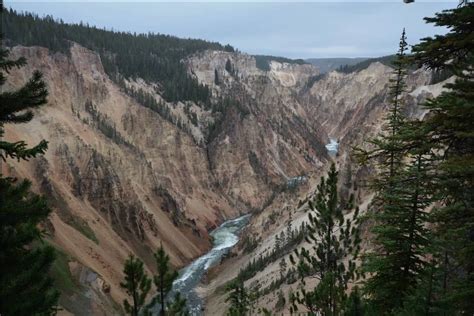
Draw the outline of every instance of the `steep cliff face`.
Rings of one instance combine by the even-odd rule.
[[[238,104],[215,119],[220,122],[215,137],[211,138],[208,147],[211,169],[219,185],[234,203],[244,203],[251,209],[257,209],[270,202],[276,192],[285,189],[288,179],[308,173],[321,167],[328,157],[324,146],[327,136],[317,121],[312,119],[301,106],[298,99],[298,93],[306,83],[309,77],[319,73],[313,66],[271,62],[269,72],[258,69],[254,58],[244,54],[210,51],[206,51],[191,57],[187,60],[191,75],[195,76],[199,81],[211,87],[215,96],[226,97],[238,100]]]
[[[299,101],[305,111],[320,120],[321,125],[329,136],[339,139],[339,152],[333,159],[339,171],[339,192],[341,198],[348,198],[349,193],[353,193],[362,213],[366,211],[373,195],[360,185],[374,172],[368,167],[360,167],[351,156],[353,146],[368,146],[367,141],[381,131],[389,105],[388,90],[392,69],[379,63],[374,63],[364,70],[347,74],[332,72],[318,79],[313,85],[302,90],[299,95]],[[253,216],[241,241],[228,260],[211,272],[209,280],[200,290],[202,296],[207,298],[206,312],[210,315],[224,315],[227,309],[225,300],[226,294],[219,290],[229,281],[237,276],[241,269],[267,255],[275,248],[277,238],[287,232],[291,216],[293,229],[298,228],[307,219],[307,201],[312,195],[318,182],[318,177],[325,175],[328,168],[327,164],[323,168],[319,168],[307,184],[300,189],[297,195],[282,195],[260,213]],[[247,288],[257,288],[262,293],[258,300],[259,305],[277,313],[287,313],[289,309],[289,302],[283,303],[277,301],[280,290],[287,299],[289,293],[295,291],[299,285],[296,279],[288,278],[283,284],[278,284],[282,270],[281,259],[286,262],[285,274],[292,266],[289,259],[289,253],[296,247],[300,248],[308,246],[303,239],[300,244],[291,246],[290,251],[282,252],[275,258],[269,260],[244,282]],[[438,96],[443,90],[443,86],[455,78],[450,78],[442,82],[431,84],[431,73],[422,68],[409,73],[406,81],[407,85],[406,93],[403,95],[405,115],[412,118],[422,118],[425,112],[421,105],[425,99]],[[369,234],[365,226],[362,247],[368,247]],[[316,279],[308,278],[305,283],[308,288],[314,287]]]
[[[208,231],[227,218],[261,209],[287,188],[287,182],[293,177],[307,173],[322,166],[328,158],[323,145],[327,137],[316,121],[310,119],[298,102],[297,95],[309,76],[317,74],[317,69],[307,65],[298,66],[273,62],[269,73],[256,69],[254,58],[241,54],[208,51],[186,59],[190,74],[211,87],[216,100],[224,96],[240,101],[221,111],[214,111],[190,102],[167,103],[156,90],[157,83],[147,83],[139,78],[127,80],[119,86],[105,74],[99,55],[74,43],[68,55],[53,53],[42,47],[13,47],[12,57],[25,56],[29,65],[10,74],[7,89],[17,87],[24,83],[34,70],[42,71],[49,90],[49,104],[37,111],[34,121],[27,124],[6,126],[6,137],[10,140],[25,140],[31,145],[43,139],[49,140],[49,148],[45,156],[28,162],[10,162],[2,165],[2,173],[32,179],[36,191],[45,194],[49,199],[54,211],[47,226],[51,242],[64,253],[66,274],[82,289],[64,292],[62,303],[69,310],[79,315],[115,310],[125,296],[119,286],[122,276],[122,265],[129,253],[133,253],[143,259],[149,269],[153,270],[152,252],[162,243],[176,267],[182,266],[211,247]],[[166,116],[141,104],[127,92],[132,88],[145,91],[166,110]],[[222,73],[222,83],[214,80],[215,69]],[[232,71],[225,70],[228,59],[232,65]]]
[[[12,57],[25,56],[28,60],[28,66],[10,73],[7,89],[21,86],[35,69],[43,71],[50,93],[48,105],[38,110],[34,120],[27,124],[6,127],[8,140],[25,140],[31,145],[45,138],[51,143],[45,156],[28,162],[2,164],[2,172],[32,179],[35,189],[48,197],[54,210],[47,227],[50,240],[64,255],[67,274],[79,288],[66,291],[61,303],[76,314],[111,313],[125,296],[119,286],[122,276],[122,265],[129,253],[133,253],[143,259],[150,270],[154,269],[152,254],[161,242],[178,268],[210,248],[209,231],[225,219],[249,212],[256,213],[247,231],[262,240],[262,245],[222,268],[224,272],[203,293],[210,295],[214,286],[221,284],[243,265],[272,245],[275,234],[284,228],[290,210],[309,194],[330,160],[324,145],[330,136],[341,140],[340,166],[345,169],[350,160],[346,149],[378,131],[386,108],[389,67],[376,63],[364,70],[348,74],[332,72],[322,77],[314,66],[271,61],[268,72],[259,69],[254,58],[246,54],[204,50],[183,60],[189,74],[211,89],[213,106],[190,102],[165,102],[160,93],[160,83],[128,78],[120,82],[111,80],[104,71],[99,55],[74,43],[69,54],[53,53],[42,47],[13,47]],[[430,78],[425,71],[417,71],[409,77],[409,112],[415,116],[422,113],[414,104],[440,88],[426,85]],[[279,268],[274,263],[257,277],[268,283]],[[295,223],[301,222],[298,213],[294,213]]]
[[[50,93],[48,105],[40,109],[31,124],[7,126],[6,137],[11,140],[24,139],[31,145],[44,138],[50,142],[49,149],[43,158],[20,163],[9,162],[10,166],[2,165],[3,169],[11,169],[16,176],[32,178],[38,191],[50,197],[55,211],[51,217],[52,242],[82,265],[91,269],[110,286],[112,298],[121,303],[124,294],[119,288],[123,263],[129,253],[135,253],[153,268],[152,253],[161,242],[170,254],[174,265],[180,266],[204,252],[210,245],[208,230],[226,218],[236,216],[239,210],[230,205],[224,196],[213,190],[214,182],[209,170],[206,151],[195,144],[192,137],[123,93],[104,73],[100,60],[96,54],[74,44],[70,56],[51,54],[45,49],[37,47],[15,47],[12,51],[13,56],[26,56],[29,65],[11,74],[8,81],[10,86],[20,86],[35,69],[43,71]]]

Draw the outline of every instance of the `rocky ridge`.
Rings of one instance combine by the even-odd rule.
[[[347,199],[352,192],[362,213],[366,212],[373,196],[363,188],[364,183],[373,171],[370,166],[362,167],[355,162],[352,153],[352,146],[368,146],[366,141],[380,132],[388,109],[388,86],[392,69],[380,63],[373,63],[367,69],[352,73],[345,74],[333,71],[315,81],[313,85],[300,93],[300,102],[305,109],[320,119],[321,124],[328,134],[339,141],[339,151],[334,160],[339,171],[339,186],[341,197]],[[303,222],[308,221],[306,212],[307,206],[306,201],[313,195],[320,176],[325,175],[328,168],[327,164],[315,172],[307,185],[301,187],[297,195],[282,195],[262,212],[253,216],[244,234],[252,238],[243,238],[228,259],[220,266],[210,273],[210,278],[199,289],[202,296],[207,297],[206,314],[213,315],[223,315],[227,309],[226,296],[222,289],[226,283],[237,276],[240,270],[251,262],[267,255],[274,249],[277,237],[286,232],[291,214],[293,228],[299,227]],[[247,289],[256,288],[263,293],[258,300],[258,306],[279,313],[286,313],[289,309],[289,302],[277,302],[280,291],[286,299],[289,293],[296,290],[298,284],[296,280],[284,282],[269,293],[264,292],[279,280],[281,271],[280,260],[286,261],[286,271],[291,268],[288,251],[268,264],[245,282]],[[407,116],[414,118],[422,118],[426,112],[421,105],[424,100],[438,96],[443,90],[443,86],[455,78],[450,78],[444,81],[432,84],[431,73],[421,68],[409,73],[407,80],[407,90],[404,96],[404,109]],[[368,247],[369,235],[365,227],[362,247]],[[315,285],[314,280],[308,278],[305,285],[309,288]],[[303,247],[307,244],[303,241],[295,247]],[[259,241],[255,246],[251,247],[254,240]]]
[[[326,135],[304,126],[305,117],[297,116],[295,87],[302,86],[306,77],[317,69],[304,67],[295,71],[284,65],[272,64],[273,71],[267,73],[257,70],[251,57],[236,53],[222,56],[223,64],[231,57],[235,71],[240,73],[240,78],[234,73],[219,87],[210,82],[214,90],[239,100],[239,105],[228,107],[224,113],[211,111],[191,102],[166,103],[154,87],[158,83],[147,83],[139,78],[125,81],[125,87],[110,79],[104,71],[99,55],[77,44],[72,44],[70,54],[54,53],[43,47],[12,47],[12,57],[26,56],[29,65],[9,74],[6,90],[22,85],[35,69],[42,71],[49,90],[49,104],[38,110],[34,120],[27,124],[6,126],[6,138],[10,140],[25,140],[31,145],[43,139],[49,140],[49,148],[45,156],[28,162],[10,162],[2,165],[2,173],[31,179],[35,190],[49,197],[53,211],[47,226],[48,240],[64,254],[66,275],[82,290],[72,289],[64,292],[62,302],[65,308],[77,314],[111,313],[125,297],[119,286],[122,275],[122,265],[130,252],[143,259],[150,270],[154,269],[152,253],[161,242],[177,268],[208,250],[211,244],[208,233],[225,219],[261,209],[286,187],[286,179],[309,172],[323,165],[327,158],[323,145]],[[182,120],[178,122],[142,105],[126,91],[132,85],[145,90]],[[191,74],[200,74],[198,65],[204,66],[212,51],[186,60]],[[90,282],[73,271],[90,271],[96,281]],[[219,126],[209,138],[209,122],[218,122]],[[197,116],[197,124],[192,123],[194,112]],[[246,59],[252,64],[244,65]]]
[[[377,131],[385,111],[390,68],[377,62],[359,72],[344,74],[333,72],[320,76],[314,65],[271,62],[269,72],[257,68],[255,58],[246,54],[204,50],[183,60],[191,76],[211,88],[215,107],[208,107],[192,102],[166,102],[159,93],[159,83],[127,78],[121,84],[108,77],[103,68],[99,55],[75,43],[68,54],[53,53],[42,47],[13,47],[12,56],[26,56],[28,66],[11,73],[7,82],[12,87],[20,86],[36,68],[43,72],[50,92],[49,104],[37,111],[34,121],[24,125],[6,126],[8,140],[25,139],[31,144],[46,138],[51,144],[45,157],[21,163],[12,162],[1,167],[3,172],[32,179],[36,191],[49,196],[54,211],[47,226],[51,242],[64,253],[71,277],[83,290],[66,292],[62,302],[66,309],[81,314],[120,312],[118,306],[125,295],[120,288],[122,264],[130,252],[143,259],[149,269],[153,270],[152,252],[162,242],[176,268],[184,265],[210,248],[209,231],[224,220],[245,213],[255,213],[247,232],[262,240],[261,246],[218,268],[222,273],[202,290],[203,296],[210,297],[208,307],[211,314],[218,314],[222,296],[214,296],[213,291],[234,275],[240,266],[272,245],[274,236],[282,229],[290,211],[309,195],[330,161],[324,146],[331,136],[340,140],[342,150],[337,160],[342,170],[349,170],[350,160],[347,149]],[[419,100],[439,91],[439,87],[429,86],[430,74],[421,70],[410,75],[409,109],[414,116],[423,113],[414,106]],[[161,107],[161,113],[147,107],[130,93],[131,89],[143,91]],[[268,282],[276,267],[272,265],[254,279]],[[80,296],[85,303],[78,307],[71,298]],[[365,171],[352,168],[350,172],[362,178]],[[304,220],[295,211],[295,223]],[[224,105],[226,98],[233,101]]]

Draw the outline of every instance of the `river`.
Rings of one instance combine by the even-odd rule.
[[[339,143],[338,142],[336,139],[330,138],[330,143],[325,145],[328,152],[331,156],[335,156],[338,152]]]
[[[196,286],[199,284],[206,271],[211,267],[220,262],[221,258],[239,241],[239,235],[241,231],[249,221],[250,215],[246,215],[235,219],[226,221],[209,234],[213,237],[213,247],[209,252],[195,260],[180,271],[179,276],[174,282],[170,297],[174,297],[174,294],[178,292],[187,300],[188,309],[191,315],[202,315],[203,304],[202,300],[195,291]]]

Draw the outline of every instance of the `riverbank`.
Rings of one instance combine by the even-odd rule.
[[[197,293],[196,289],[206,272],[212,267],[219,263],[223,256],[228,253],[233,246],[238,243],[240,233],[249,221],[251,215],[245,215],[235,219],[229,220],[223,223],[210,234],[213,239],[213,248],[207,253],[193,261],[191,264],[180,270],[179,277],[174,281],[171,293],[171,298],[176,293],[180,293],[182,297],[186,298],[188,309],[191,315],[202,315],[203,303],[202,296]]]

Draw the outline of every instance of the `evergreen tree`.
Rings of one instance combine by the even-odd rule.
[[[230,306],[227,315],[232,316],[243,316],[248,314],[249,308],[250,303],[249,294],[244,286],[244,282],[239,279],[235,279],[227,288],[228,293],[229,291],[229,296],[227,297],[226,302],[230,302]]]
[[[45,220],[50,212],[45,199],[30,192],[30,181],[24,180],[16,185],[14,179],[0,177],[0,184],[0,311],[2,315],[52,315],[56,313],[59,292],[54,289],[52,280],[48,273],[55,258],[54,249],[41,243],[33,245],[35,241],[41,240],[41,232],[38,228],[38,224]]]
[[[294,237],[294,233],[292,225],[293,224],[292,221],[293,221],[292,217],[292,213],[290,210],[289,214],[289,218],[287,224],[286,231],[286,235],[287,241],[286,239],[286,244],[290,244],[292,241]]]
[[[127,294],[132,298],[132,304],[125,298],[123,304],[126,312],[133,316],[138,316],[140,311],[145,303],[146,297],[151,287],[151,280],[145,272],[143,263],[140,259],[136,258],[131,254],[125,263],[123,272],[125,276],[124,282],[119,283],[121,287],[126,290]],[[144,313],[147,313],[146,309]]]
[[[285,277],[287,266],[286,260],[283,258],[282,258],[279,263],[279,267],[280,277],[282,279]]]
[[[282,245],[281,241],[280,236],[278,233],[275,237],[274,252],[279,252],[280,250]]]
[[[429,113],[423,122],[424,136],[423,141],[433,146],[432,158],[435,162],[436,170],[433,180],[438,196],[438,206],[432,211],[435,218],[435,233],[442,248],[435,257],[439,266],[443,270],[440,295],[446,306],[452,306],[461,314],[474,314],[474,308],[474,229],[474,196],[473,192],[474,170],[474,52],[474,4],[468,3],[456,9],[443,11],[432,18],[424,18],[427,22],[449,29],[446,34],[427,38],[413,48],[415,61],[428,68],[439,71],[447,71],[456,75],[455,83],[444,85],[449,89],[436,98],[428,101],[425,106]]]
[[[47,148],[47,141],[42,141],[37,145],[29,149],[24,141],[10,142],[2,140],[4,133],[3,125],[13,123],[24,123],[28,122],[33,118],[33,114],[31,110],[46,104],[46,100],[48,93],[40,72],[35,71],[27,83],[19,89],[14,91],[3,91],[0,95],[0,104],[2,104],[0,111],[0,158],[4,161],[8,158],[20,160],[27,160],[45,152]],[[26,65],[26,59],[22,57],[16,60],[8,60],[9,51],[2,48],[0,51],[0,86],[4,85],[6,81],[6,76],[12,68],[19,68]]]
[[[361,316],[368,315],[367,305],[362,297],[358,287],[356,286],[351,292],[345,304],[346,304],[344,310],[344,316]]]
[[[166,298],[168,294],[172,288],[173,282],[178,276],[178,272],[173,270],[172,269],[169,263],[170,258],[169,257],[164,250],[162,244],[154,255],[156,261],[157,273],[154,277],[154,283],[157,288],[158,292],[157,301],[160,305],[160,315],[162,316],[166,315]],[[176,306],[182,303],[176,302]]]
[[[432,201],[432,197],[428,175],[431,171],[429,154],[431,149],[419,141],[416,135],[420,134],[420,122],[409,122],[403,115],[403,104],[404,80],[408,61],[405,55],[407,43],[404,30],[400,42],[400,49],[394,62],[395,68],[390,91],[390,107],[383,133],[370,141],[373,146],[371,151],[357,150],[358,157],[364,162],[368,160],[375,162],[379,172],[372,180],[370,187],[375,192],[374,207],[371,216],[373,222],[374,246],[372,251],[365,256],[364,270],[371,275],[364,285],[364,291],[369,296],[374,307],[381,314],[392,313],[402,305],[409,292],[419,285],[426,263],[424,257],[427,253],[429,231],[426,227],[428,220],[426,208]]]
[[[277,302],[275,304],[275,310],[278,311],[282,310],[286,303],[286,299],[282,290],[279,290],[277,296]]]
[[[228,58],[225,65],[225,69],[229,74],[233,74],[233,68],[230,60]]]
[[[189,315],[189,313],[186,306],[186,299],[181,297],[180,293],[176,293],[172,301],[167,303],[167,314],[170,316],[185,316]]]
[[[169,102],[190,100],[205,105],[210,105],[211,92],[208,87],[189,75],[186,66],[181,61],[191,54],[208,49],[226,51],[234,50],[230,45],[224,46],[218,43],[194,39],[182,39],[167,35],[149,33],[143,34],[134,34],[126,32],[116,32],[82,24],[68,24],[59,20],[55,20],[50,16],[42,17],[29,13],[18,13],[12,10],[5,10],[2,14],[2,29],[8,37],[12,44],[18,44],[26,46],[43,46],[54,52],[69,53],[72,41],[95,51],[99,54],[105,70],[112,80],[119,82],[124,78],[131,79],[141,78],[148,82],[160,83],[160,94]]]
[[[54,289],[52,281],[48,273],[55,258],[55,253],[52,247],[44,245],[41,241],[42,233],[38,227],[39,223],[45,220],[50,212],[45,199],[30,192],[31,183],[25,179],[17,183],[16,179],[3,177],[0,173],[0,315],[51,315],[56,313],[59,292]],[[20,68],[26,64],[24,57],[16,60],[8,60],[9,51],[0,47],[0,84],[1,88],[0,99],[0,162],[10,159],[25,160],[44,153],[47,148],[47,142],[43,141],[29,149],[24,141],[9,142],[2,139],[4,135],[4,124],[29,122],[33,117],[31,110],[46,104],[47,91],[40,72],[34,72],[30,80],[20,89],[13,91],[6,91],[2,88],[7,79],[7,75],[12,68]],[[3,14],[3,4],[1,9]]]
[[[407,165],[397,171],[397,182],[387,194],[386,188],[381,188],[380,193],[385,195],[391,194],[390,198],[386,198],[380,211],[372,216],[375,221],[373,230],[374,234],[375,250],[367,255],[364,267],[372,276],[366,281],[364,289],[369,295],[376,309],[382,314],[391,313],[403,306],[410,293],[420,286],[427,266],[426,257],[432,249],[430,244],[431,236],[428,226],[429,221],[428,206],[433,202],[432,183],[429,176],[432,172],[432,168],[429,148],[422,142],[410,142],[403,146],[413,146],[404,154]],[[406,137],[416,137],[419,122],[406,122],[397,135],[402,139]]]
[[[355,153],[360,162],[364,163],[371,160],[376,162],[379,172],[379,176],[372,184],[372,189],[377,192],[381,187],[385,187],[389,190],[393,189],[397,181],[396,177],[398,172],[403,164],[403,152],[401,147],[400,140],[397,135],[405,119],[403,112],[403,101],[402,94],[405,90],[406,69],[409,61],[406,56],[407,45],[406,38],[405,29],[403,29],[396,58],[393,62],[395,68],[393,72],[393,78],[390,78],[389,98],[390,106],[388,113],[385,119],[386,123],[383,129],[383,133],[374,138],[369,141],[373,148],[370,150],[364,150],[360,148],[355,148]],[[389,193],[386,198],[392,198]]]
[[[311,315],[339,315],[344,308],[345,294],[349,284],[356,279],[356,260],[360,251],[359,214],[358,208],[355,208],[351,217],[344,220],[343,207],[338,197],[337,186],[338,173],[333,163],[326,179],[322,177],[314,199],[308,202],[310,210],[309,217],[309,223],[306,227],[307,234],[306,241],[312,245],[311,250],[304,249],[295,252],[299,260],[297,267],[302,283],[301,289],[292,296],[292,311],[297,311],[297,303],[303,305]],[[305,289],[306,282],[303,278],[314,277],[320,281],[315,288],[309,291]],[[290,257],[291,262],[296,264],[294,258]]]
[[[285,248],[287,241],[285,234],[285,231],[282,230],[280,233],[279,237],[280,243],[281,250],[282,249],[286,249]]]
[[[220,83],[219,75],[217,69],[215,69],[214,74],[214,81],[215,85],[219,85]]]
[[[439,298],[442,291],[443,270],[435,258],[432,258],[420,279],[418,286],[413,288],[408,294],[401,307],[400,306],[394,313],[401,316],[422,315],[457,315],[456,308],[448,305]]]

